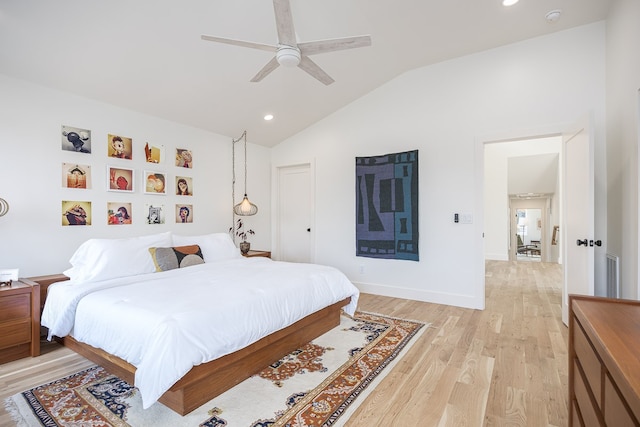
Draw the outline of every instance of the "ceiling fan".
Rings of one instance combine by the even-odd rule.
[[[204,40],[211,41],[275,52],[275,56],[249,81],[254,82],[259,82],[280,65],[291,67],[297,66],[327,86],[335,81],[314,62],[308,57],[312,55],[348,49],[371,46],[371,37],[367,35],[297,43],[289,0],[273,0],[278,37],[278,42],[276,46],[252,42],[205,35],[200,36]]]

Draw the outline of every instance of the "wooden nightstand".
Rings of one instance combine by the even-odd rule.
[[[40,288],[39,284],[23,279],[13,282],[11,286],[0,286],[0,363],[4,363],[29,356],[35,357],[40,355]]]
[[[243,256],[248,257],[264,257],[271,258],[271,251],[251,250],[250,250],[245,254],[243,254]]]
[[[28,283],[38,284],[40,287],[40,313],[42,313],[44,306],[46,298],[49,285],[50,285],[56,282],[65,281],[70,279],[69,277],[62,274],[52,274],[54,275],[49,275],[29,277],[25,279],[20,279]]]

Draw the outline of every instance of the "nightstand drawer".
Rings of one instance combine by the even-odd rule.
[[[4,323],[0,326],[0,349],[11,347],[19,344],[28,343],[31,341],[31,337],[32,331],[30,318],[23,319]]]
[[[40,287],[38,283],[30,282],[26,279],[22,279],[13,282],[11,286],[0,286],[0,364],[30,356],[34,357],[40,355]]]
[[[20,318],[29,318],[31,314],[31,303],[30,294],[26,293],[13,295],[0,298],[0,322]]]

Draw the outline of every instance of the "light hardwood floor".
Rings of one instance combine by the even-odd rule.
[[[544,263],[486,261],[486,307],[483,311],[363,294],[358,309],[431,323],[407,354],[363,403],[347,423],[347,427],[398,426],[566,426],[568,421],[567,408],[567,328],[561,323],[561,265]],[[49,344],[43,346],[43,356],[0,365],[0,399],[21,391],[83,369],[92,364],[67,349]],[[0,426],[10,426],[14,423],[0,404]]]

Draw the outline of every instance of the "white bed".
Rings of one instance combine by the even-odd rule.
[[[276,262],[266,258],[243,258],[222,235],[217,235],[215,245],[211,245],[211,236],[172,236],[169,242],[164,235],[155,242],[151,236],[126,242],[104,239],[84,250],[90,252],[72,261],[73,268],[66,272],[72,280],[52,284],[49,288],[42,317],[42,324],[49,328],[49,338],[71,336],[73,340],[101,350],[135,367],[134,385],[140,390],[144,408],[149,407],[195,366],[219,359],[245,348],[314,314],[329,306],[346,300],[345,312],[353,314],[357,305],[358,290],[344,275],[334,268],[320,265]],[[146,260],[140,253],[140,248],[149,249],[148,244],[159,247],[168,244],[200,243],[204,260],[202,264],[156,272],[146,272],[118,277],[127,272],[127,262],[141,269]],[[111,271],[118,260],[104,259],[115,248],[121,251],[123,242],[129,248],[116,256],[125,267],[120,273]],[[229,252],[221,251],[219,243],[227,246]],[[84,266],[78,259],[88,262]]]

